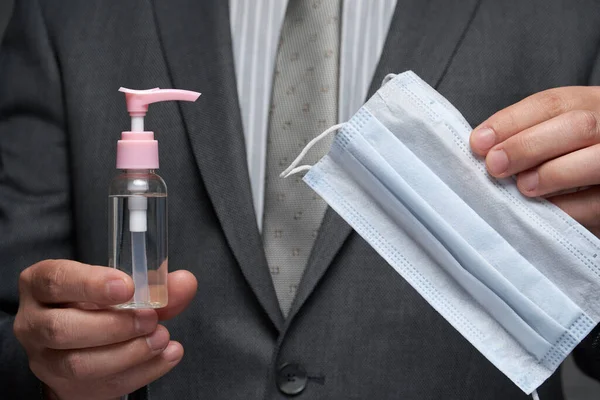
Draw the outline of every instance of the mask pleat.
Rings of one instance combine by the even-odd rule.
[[[359,165],[366,175],[361,181],[363,185],[376,181],[378,188],[369,188],[371,193],[379,193],[374,197],[391,216],[396,219],[403,215],[402,224],[431,256],[438,259],[438,263],[529,351],[540,360],[551,347],[552,343],[564,333],[564,329],[520,292],[505,278],[497,271],[419,196],[360,135],[356,135],[343,154],[352,156],[342,157],[342,163],[353,158],[356,163],[351,169],[356,171]],[[386,194],[386,201],[381,201],[382,193]],[[411,223],[407,218],[408,214],[413,219]]]

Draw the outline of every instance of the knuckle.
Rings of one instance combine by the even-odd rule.
[[[543,143],[533,135],[516,135],[515,137],[516,143],[520,157],[525,158],[532,157],[538,154]]]
[[[52,301],[60,301],[61,289],[66,280],[67,274],[66,268],[61,263],[50,261],[37,265],[33,272],[33,275],[31,279],[33,288],[36,293],[43,293],[43,297],[48,298]]]
[[[66,279],[67,274],[65,268],[61,264],[56,264],[54,268],[46,275],[45,286],[44,286],[48,294],[51,299],[60,300],[60,295],[62,291],[62,287]]]
[[[500,132],[511,131],[515,130],[518,126],[518,121],[517,116],[512,108],[506,109],[499,112],[490,118],[490,124],[495,132]]]
[[[537,94],[536,96],[542,111],[547,114],[548,117],[556,116],[562,113],[569,108],[565,99],[560,90],[556,89],[550,89]]]
[[[49,346],[55,348],[61,348],[68,344],[69,340],[69,336],[67,332],[65,320],[65,314],[63,310],[56,309],[51,312],[44,322],[40,325],[39,330],[43,341]]]
[[[597,141],[598,137],[598,116],[594,112],[586,110],[578,110],[572,112],[570,116],[571,125],[575,130],[576,134],[582,138],[586,142],[593,142]]]
[[[19,286],[21,290],[25,287],[27,287],[31,286],[33,271],[35,270],[36,266],[37,265],[34,265],[27,268],[26,268],[22,271],[21,272],[19,276]]]
[[[85,380],[92,374],[93,370],[90,365],[88,358],[84,353],[77,351],[72,351],[67,354],[62,358],[61,363],[61,369],[65,377],[72,378],[76,380]]]
[[[18,340],[23,344],[27,342],[31,339],[32,334],[38,331],[39,324],[36,317],[37,314],[31,313],[24,313],[20,311],[17,315],[14,322],[13,327],[13,332]]]
[[[27,324],[23,322],[23,317],[19,315],[17,315],[13,324],[13,333],[17,339],[21,342],[22,342],[28,331],[27,326]]]

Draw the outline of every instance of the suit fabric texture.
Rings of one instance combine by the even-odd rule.
[[[17,276],[26,267],[45,258],[69,258],[96,265],[107,265],[107,187],[115,171],[115,142],[130,123],[119,86],[135,88],[170,87],[201,91],[203,95],[197,104],[167,103],[154,107],[146,119],[146,128],[155,131],[160,144],[161,174],[169,188],[169,262],[171,270],[188,269],[196,275],[200,286],[195,300],[183,314],[166,324],[173,338],[184,344],[185,357],[173,371],[138,393],[150,399],[287,399],[275,384],[280,365],[299,362],[310,376],[300,399],[504,400],[528,398],[464,339],[329,208],[287,320],[283,318],[274,291],[252,205],[232,55],[228,4],[219,0],[97,0],[75,1],[19,0],[0,49],[0,257],[2,272],[0,291],[0,394],[7,399],[40,399],[40,384],[28,368],[26,356],[11,332],[18,305]],[[595,0],[428,0],[399,0],[369,93],[375,92],[386,74],[412,69],[453,103],[474,126],[497,111],[536,92],[558,86],[599,84],[600,76],[598,53],[600,41],[600,8]],[[539,389],[543,400],[563,400],[558,372]],[[589,360],[590,349],[582,351],[582,359]]]

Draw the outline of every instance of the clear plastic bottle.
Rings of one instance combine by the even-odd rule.
[[[135,294],[131,300],[116,307],[123,308],[161,308],[168,304],[167,283],[168,268],[167,245],[167,189],[163,179],[152,170],[127,170],[115,177],[110,185],[109,196],[109,266],[116,268],[132,276],[135,286]]]
[[[135,90],[120,88],[121,92],[125,93],[127,110],[131,118],[131,131],[121,132],[121,138],[117,143],[116,166],[122,172],[113,179],[109,191],[109,265],[128,274],[132,277],[135,287],[134,296],[127,302],[116,307],[125,309],[158,308],[166,306],[168,302],[167,278],[168,274],[167,240],[167,190],[164,181],[153,171],[159,167],[158,141],[154,138],[154,132],[144,130],[144,120],[150,104],[166,101],[196,101],[201,93],[183,90],[165,89]]]

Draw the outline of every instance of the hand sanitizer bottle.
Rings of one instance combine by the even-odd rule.
[[[168,268],[167,245],[167,190],[164,180],[154,172],[159,166],[158,145],[153,132],[144,131],[144,118],[148,110],[148,105],[157,102],[174,100],[189,101],[196,101],[200,94],[195,92],[169,89],[132,90],[121,87],[120,91],[125,93],[128,112],[132,118],[131,131],[123,133],[117,145],[117,169],[123,171],[111,181],[109,193],[109,266],[123,271],[132,276],[135,287],[134,298],[116,307],[126,309],[159,308],[166,306],[168,302],[167,283]]]

